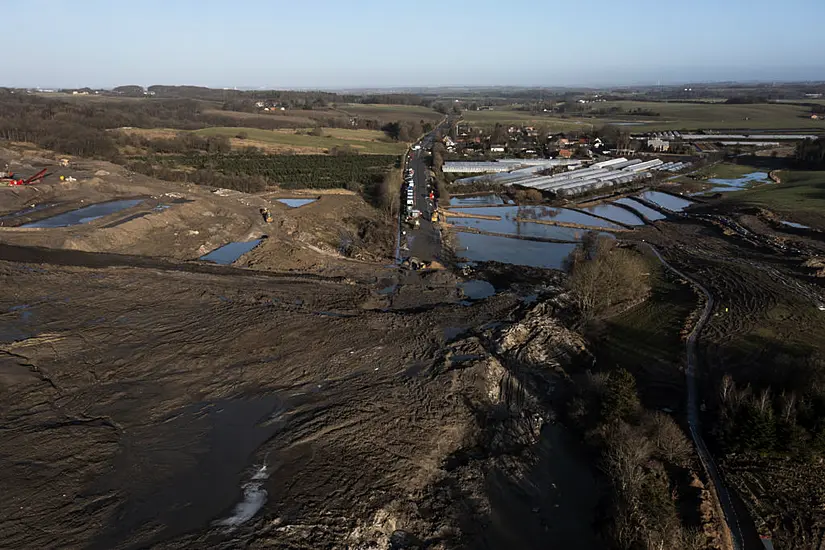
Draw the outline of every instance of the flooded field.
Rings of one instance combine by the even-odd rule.
[[[770,180],[766,172],[756,172],[747,174],[740,178],[729,179],[713,178],[706,180],[711,183],[716,186],[701,193],[731,192],[748,188],[755,184],[770,183]]]
[[[638,226],[644,225],[644,221],[639,217],[627,210],[612,204],[600,204],[581,208],[581,210],[621,223],[629,225]]]
[[[34,222],[22,225],[23,228],[54,228],[65,227],[84,224],[114,213],[136,206],[144,201],[141,199],[128,199],[96,204]]]
[[[277,199],[277,201],[282,203],[292,208],[297,208],[314,202],[318,200],[317,198],[306,199],[302,198],[285,198],[283,199]]]
[[[551,239],[563,241],[576,241],[581,239],[587,230],[548,225],[531,222],[518,222],[513,219],[489,220],[472,218],[463,218],[449,217],[448,222],[456,226],[471,228],[487,232],[518,236]]]
[[[490,205],[504,205],[505,203],[504,199],[498,195],[494,194],[490,194],[486,195],[457,197],[451,197],[449,201],[450,206],[467,206]]]
[[[452,211],[470,214],[493,216],[500,216],[504,220],[514,221],[518,218],[533,220],[562,222],[609,229],[621,229],[621,227],[601,219],[579,212],[562,208],[556,208],[541,206],[500,206],[502,207],[479,208],[456,208]]]
[[[694,202],[674,196],[669,194],[656,191],[645,191],[638,196],[665,209],[673,211],[681,211],[693,204]]]
[[[255,239],[255,240],[244,242],[234,242],[223,246],[199,258],[203,260],[225,265],[229,265],[233,263],[244,254],[248,253],[262,242],[262,239]]]
[[[660,220],[666,218],[666,216],[657,211],[650,208],[630,198],[625,197],[617,200],[615,202],[629,207],[646,217],[652,221]]]
[[[457,243],[455,252],[457,256],[472,262],[495,261],[517,265],[521,265],[544,268],[561,269],[565,258],[572,252],[576,245],[571,243],[549,243],[514,239],[503,237],[460,232],[456,232]]]

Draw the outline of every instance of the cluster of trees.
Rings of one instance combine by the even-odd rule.
[[[641,256],[629,249],[620,247],[615,239],[592,232],[586,235],[565,261],[565,268],[569,275],[568,285],[582,320],[587,322],[625,305],[633,303],[647,296],[651,290],[646,275],[648,267]]]
[[[226,176],[240,180],[253,177],[260,177],[269,185],[279,185],[286,188],[345,188],[355,190],[372,187],[382,181],[387,170],[399,164],[398,157],[390,155],[342,155],[338,156],[318,155],[271,155],[251,151],[233,153],[205,154],[193,153],[149,158],[142,161],[154,166],[163,166],[173,168],[190,167],[198,171],[207,171],[215,173],[217,177]]]
[[[825,138],[820,137],[815,140],[804,140],[797,145],[795,155],[796,160],[801,164],[806,167],[814,169],[825,169]]]
[[[825,454],[825,383],[818,374],[825,365],[815,361],[808,367],[817,374],[816,379],[802,387],[783,387],[779,390],[769,384],[759,388],[750,385],[738,386],[730,375],[724,376],[719,383],[718,393],[719,399],[717,429],[726,447],[733,451],[769,452],[785,454],[801,460],[806,460]],[[780,359],[777,366],[786,369],[793,369],[793,363]]]
[[[584,432],[585,438],[599,452],[601,468],[613,487],[611,508],[603,528],[613,548],[624,550],[651,550],[665,548],[688,550],[706,548],[706,539],[697,526],[686,527],[679,513],[677,488],[689,470],[692,461],[693,447],[682,429],[665,413],[644,411],[639,400],[634,376],[624,368],[606,372],[590,373],[579,377],[575,395],[569,400],[566,413],[574,426]]]
[[[182,132],[173,137],[165,138],[161,137],[153,138],[125,132],[118,132],[113,138],[117,145],[144,149],[153,154],[182,154],[192,152],[217,153],[230,153],[232,144],[227,136],[202,136],[187,132]],[[242,139],[245,134],[241,132],[236,136]]]
[[[419,136],[432,130],[433,126],[429,123],[410,121],[395,121],[384,125],[380,128],[388,137],[396,141],[407,142],[417,139]]]

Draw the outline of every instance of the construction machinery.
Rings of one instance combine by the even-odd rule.
[[[12,174],[12,178],[9,182],[9,186],[31,185],[37,183],[47,176],[47,169],[44,169],[27,179],[14,179]]]
[[[260,213],[263,219],[266,223],[272,223],[273,219],[272,215],[271,214],[268,209],[264,208],[260,208]]]

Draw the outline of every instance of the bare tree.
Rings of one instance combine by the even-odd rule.
[[[655,412],[646,417],[646,423],[650,437],[654,444],[658,455],[664,460],[674,465],[683,466],[687,463],[693,452],[693,447],[683,431],[669,415],[659,412]]]
[[[588,321],[604,313],[620,304],[634,301],[645,296],[650,290],[649,283],[645,276],[647,266],[641,257],[630,250],[619,248],[615,240],[592,233],[588,233],[577,248],[573,251],[566,261],[566,268],[570,275],[568,283],[583,320]]]

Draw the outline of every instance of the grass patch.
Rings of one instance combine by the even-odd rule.
[[[324,128],[321,136],[310,136],[307,129],[297,130],[264,130],[252,128],[217,127],[198,130],[193,133],[203,136],[223,136],[232,138],[232,147],[255,146],[259,144],[279,146],[288,149],[293,148],[296,152],[319,153],[327,151],[334,147],[350,147],[361,154],[402,155],[408,146],[404,143],[389,141],[382,132],[370,130],[336,129]],[[239,139],[235,137],[242,133],[246,135],[246,139]]]
[[[435,124],[443,118],[443,115],[427,107],[410,105],[370,104],[339,104],[337,109],[350,115],[365,119],[374,119],[386,122],[398,121],[401,122],[418,122],[423,121]]]
[[[695,176],[700,178],[715,179],[737,179],[749,174],[756,172],[765,172],[766,170],[762,168],[758,168],[754,166],[724,162],[704,167],[696,172]]]
[[[825,212],[825,171],[782,170],[778,172],[782,183],[759,186],[755,189],[728,193],[721,199],[726,201],[764,207],[781,212],[807,214],[805,221],[816,220],[819,226],[825,225],[822,217]]]
[[[684,399],[684,375],[680,369],[685,355],[685,345],[681,338],[681,333],[687,319],[697,306],[698,301],[690,286],[680,283],[664,272],[656,259],[646,252],[646,260],[650,266],[651,296],[644,302],[619,315],[602,322],[596,329],[595,347],[598,360],[607,366],[625,368],[634,374],[638,381],[642,400],[648,407],[678,409],[682,408]]]

